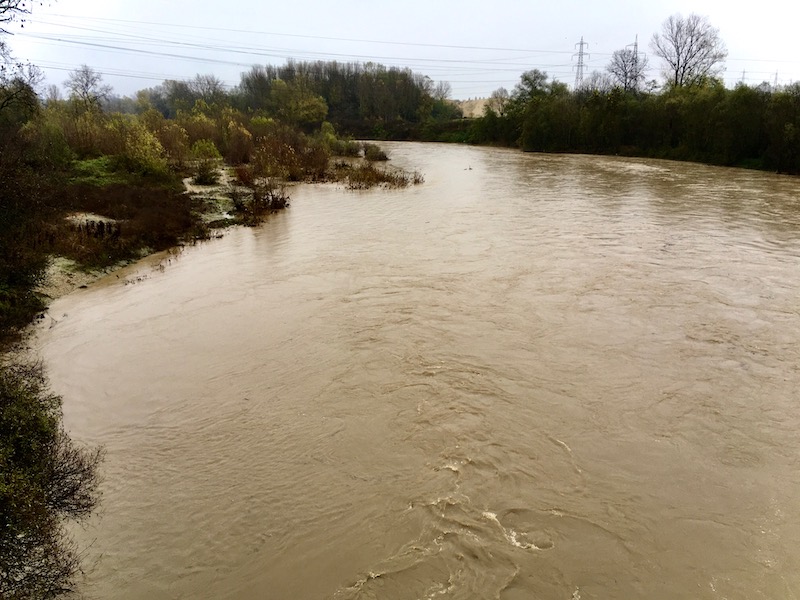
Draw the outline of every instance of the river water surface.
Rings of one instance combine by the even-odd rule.
[[[86,549],[86,596],[99,599],[637,599],[787,599],[800,597],[800,188],[797,178],[687,164],[606,157],[536,155],[450,145],[386,144],[394,165],[422,171],[427,182],[406,190],[351,192],[333,185],[296,187],[291,208],[257,228],[228,230],[223,237],[135,267],[55,302],[37,337],[55,391],[64,396],[65,423],[75,438],[107,448],[101,508],[75,538]]]

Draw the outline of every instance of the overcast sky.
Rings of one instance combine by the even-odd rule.
[[[284,0],[277,2],[242,0],[229,3],[194,0],[142,0],[123,2],[104,0],[58,0],[36,7],[22,29],[16,22],[6,28],[15,35],[6,38],[16,56],[43,67],[49,84],[62,85],[70,70],[84,63],[101,72],[117,94],[130,95],[168,79],[190,79],[196,74],[214,74],[232,87],[239,82],[239,74],[254,64],[283,64],[287,59],[377,62],[389,66],[408,67],[437,81],[449,81],[455,100],[486,96],[502,85],[511,91],[523,71],[536,67],[571,86],[575,81],[578,45],[582,36],[587,45],[586,73],[605,68],[613,52],[639,40],[639,50],[648,54],[650,69],[648,78],[660,79],[659,60],[651,54],[649,41],[667,17],[675,13],[707,15],[729,50],[724,79],[731,86],[742,79],[749,84],[800,81],[800,46],[796,43],[800,19],[800,2],[793,0],[762,0],[756,3],[731,0],[611,0],[601,1],[553,0],[546,2],[530,0]]]

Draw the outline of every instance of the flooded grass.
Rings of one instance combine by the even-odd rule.
[[[367,162],[354,164],[343,161],[336,161],[328,172],[331,180],[345,183],[347,188],[353,190],[365,190],[375,187],[402,188],[423,183],[425,178],[417,170],[411,173],[398,169],[377,168],[372,162]]]

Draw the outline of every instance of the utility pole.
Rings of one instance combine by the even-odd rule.
[[[584,46],[588,47],[588,43],[585,43],[582,35],[580,42],[575,44],[579,49],[577,54],[573,54],[573,57],[578,56],[578,63],[576,67],[575,90],[579,89],[582,84],[585,66],[584,58],[588,58],[589,55],[584,52]]]
[[[741,83],[744,84],[745,82],[745,78],[746,72],[744,69],[742,72]]]

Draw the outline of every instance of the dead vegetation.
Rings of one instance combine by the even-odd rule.
[[[377,167],[371,162],[364,162],[354,163],[343,161],[336,161],[329,170],[329,181],[344,182],[348,189],[355,190],[366,190],[374,187],[399,188],[420,184],[424,182],[423,176],[417,171],[411,173],[398,169],[381,168]]]

